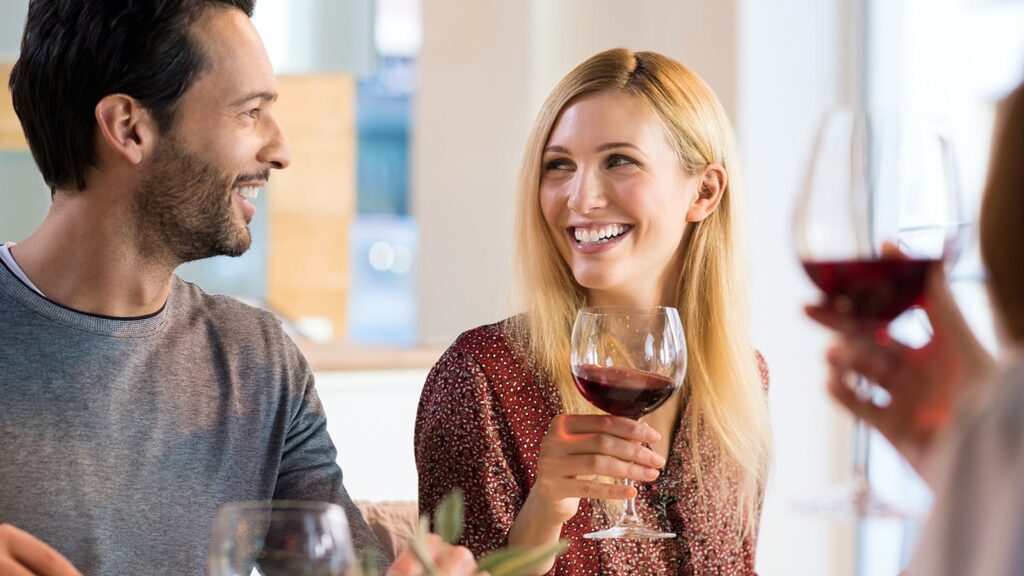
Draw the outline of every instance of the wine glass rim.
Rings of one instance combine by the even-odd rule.
[[[585,314],[631,314],[640,315],[647,314],[652,315],[661,313],[670,310],[678,312],[677,308],[672,306],[652,305],[653,306],[635,305],[610,305],[608,306],[588,306],[580,309],[578,313]]]
[[[257,512],[273,514],[299,512],[325,512],[340,513],[343,518],[347,519],[344,508],[337,504],[322,501],[282,500],[250,500],[244,501],[226,502],[219,507],[221,511],[228,510],[239,513],[250,512]]]

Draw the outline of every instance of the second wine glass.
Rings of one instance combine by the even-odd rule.
[[[583,308],[577,315],[571,338],[571,370],[578,390],[591,404],[611,414],[637,420],[667,402],[683,383],[686,372],[686,345],[681,321],[677,309],[668,307],[607,307],[603,308]],[[602,531],[586,534],[585,538],[673,538],[675,534],[651,529],[643,525],[637,514],[634,499],[629,499],[622,516],[614,526]]]
[[[950,261],[956,250],[961,229],[958,182],[951,142],[935,119],[908,112],[865,113],[839,109],[827,114],[820,126],[804,186],[795,213],[796,250],[807,275],[824,294],[824,304],[845,317],[866,338],[889,339],[888,324],[910,308],[924,304],[926,280],[931,269]],[[852,479],[804,505],[814,511],[857,517],[880,516],[905,516],[913,513],[882,498],[871,487],[868,476],[870,434],[862,421],[856,420]],[[871,384],[861,377],[853,384],[861,398],[868,402],[873,393]]]

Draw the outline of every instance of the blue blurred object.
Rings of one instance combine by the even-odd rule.
[[[408,346],[416,344],[418,331],[415,291],[418,248],[418,227],[410,216],[382,216],[360,215],[353,224],[350,238],[352,271],[352,281],[349,302],[349,339],[354,342]]]

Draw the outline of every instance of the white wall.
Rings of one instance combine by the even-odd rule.
[[[533,0],[527,2],[432,0],[424,3],[424,42],[421,63],[422,88],[415,119],[413,191],[415,213],[422,231],[420,310],[424,338],[449,340],[465,329],[500,318],[510,310],[502,297],[511,287],[512,205],[516,174],[527,131],[545,95],[564,74],[592,53],[615,46],[662,51],[695,69],[715,89],[738,128],[749,200],[749,226],[752,254],[753,338],[769,361],[773,379],[770,395],[775,431],[776,461],[763,518],[757,567],[761,576],[842,575],[852,573],[852,531],[837,523],[798,514],[793,505],[846,474],[848,421],[832,408],[824,393],[822,355],[827,335],[802,318],[801,306],[817,297],[799,268],[792,248],[791,213],[818,116],[827,106],[850,99],[849,0],[725,0],[638,0],[627,5],[609,0]]]
[[[819,297],[799,267],[793,246],[792,213],[819,117],[827,107],[852,99],[849,77],[853,62],[846,31],[852,20],[848,2],[811,0],[743,0],[739,9],[738,113],[736,122],[748,196],[748,225],[751,241],[754,340],[767,358],[772,376],[770,399],[774,427],[776,459],[764,511],[758,561],[762,575],[808,576],[853,574],[853,531],[839,523],[794,512],[795,504],[847,475],[849,423],[831,404],[824,390],[823,351],[829,336],[803,318],[801,307]]]
[[[423,4],[424,42],[419,60],[421,83],[414,110],[413,131],[412,207],[421,229],[418,293],[422,339],[449,341],[459,332],[504,317],[503,295],[508,289],[513,236],[511,223],[516,174],[530,122],[528,52],[528,2],[494,0],[430,0]]]

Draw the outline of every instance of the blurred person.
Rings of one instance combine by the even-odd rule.
[[[675,61],[655,53],[615,49],[595,55],[564,77],[543,105],[525,152],[518,192],[517,249],[524,313],[462,334],[432,369],[421,395],[415,437],[421,512],[431,511],[445,494],[457,487],[465,493],[467,512],[461,543],[478,555],[502,546],[544,546],[566,538],[568,550],[537,573],[572,574],[752,574],[759,516],[771,448],[766,399],[767,368],[749,341],[739,253],[741,198],[732,128],[715,94],[697,75]],[[599,414],[576,389],[570,372],[569,341],[578,309],[598,305],[663,305],[679,308],[689,348],[688,373],[681,392],[641,421]],[[611,524],[624,500],[634,495],[642,522],[679,537],[661,541],[583,539],[583,535]],[[637,488],[608,483],[595,477],[625,478],[639,482]]]
[[[1024,184],[1024,85],[1011,94],[1002,106],[982,208],[980,223],[981,254],[989,275],[988,285],[1004,355],[997,364],[975,338],[961,314],[939,269],[929,279],[925,308],[934,331],[931,341],[921,349],[912,349],[895,342],[879,342],[825,307],[807,307],[810,317],[839,331],[842,338],[826,353],[830,369],[828,390],[844,407],[878,429],[900,451],[935,491],[934,505],[908,572],[912,576],[1006,576],[1024,574],[1024,315]],[[861,399],[846,384],[858,372],[886,390],[892,399],[885,405]]]
[[[178,264],[221,254],[237,256],[249,249],[253,197],[273,171],[289,166],[289,148],[273,114],[277,85],[263,44],[250,22],[254,0],[32,0],[19,55],[10,79],[13,101],[33,155],[52,196],[52,206],[40,227],[27,240],[0,246],[0,575],[205,575],[207,548],[217,508],[227,501],[281,499],[330,501],[345,507],[356,551],[389,560],[346,493],[310,367],[273,315],[226,297],[212,296],[173,275]],[[467,549],[445,546],[435,537],[428,542],[436,563],[458,574],[470,574],[475,565]],[[396,563],[393,574],[419,574],[422,569],[408,552]]]

